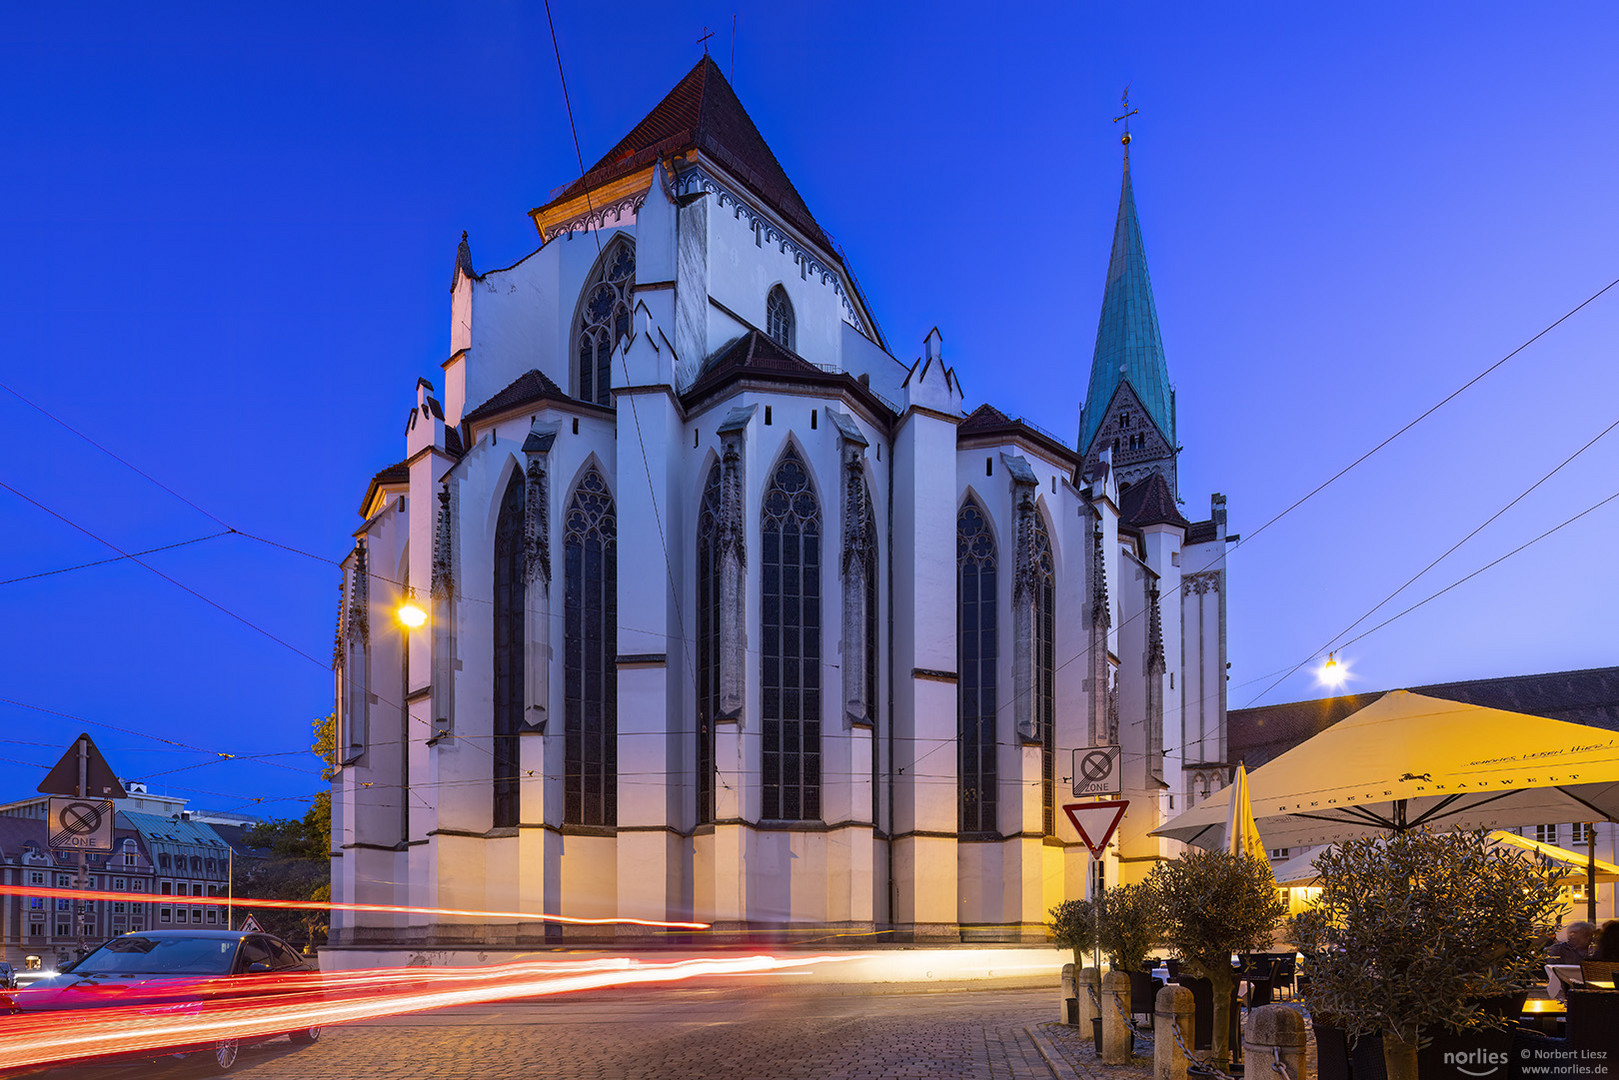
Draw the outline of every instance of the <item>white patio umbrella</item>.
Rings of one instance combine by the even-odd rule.
[[[1247,854],[1264,858],[1266,852],[1251,809],[1248,777],[1245,765],[1240,763],[1230,788],[1225,830],[1227,851],[1233,854]]]
[[[1619,732],[1394,691],[1248,774],[1248,789],[1254,817],[1267,844],[1273,848],[1318,845],[1426,825],[1440,831],[1576,821],[1619,820]],[[1206,848],[1226,847],[1230,797],[1219,791],[1152,832]]]
[[[1488,834],[1491,844],[1510,848],[1528,855],[1539,855],[1548,859],[1564,871],[1558,883],[1569,886],[1587,881],[1588,863],[1587,855],[1521,837],[1513,833],[1497,830]],[[1316,859],[1331,848],[1313,848],[1272,867],[1279,887],[1308,887],[1318,884],[1320,876],[1315,864]],[[1603,860],[1594,860],[1595,878],[1598,883],[1611,883],[1619,880],[1619,866]]]

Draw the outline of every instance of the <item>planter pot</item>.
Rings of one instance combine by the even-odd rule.
[[[1091,1018],[1094,1047],[1099,1058],[1102,1053],[1103,1038],[1102,1029],[1103,1019],[1099,1016]],[[1131,1054],[1134,1054],[1134,1034],[1132,1030],[1129,1034],[1129,1045]]]

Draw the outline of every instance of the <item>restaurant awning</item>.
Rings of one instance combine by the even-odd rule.
[[[1439,831],[1538,824],[1619,820],[1619,732],[1428,697],[1404,691],[1393,692],[1249,773],[1249,798],[1260,833],[1267,848],[1309,846],[1427,825]],[[1224,791],[1212,794],[1151,833],[1210,849],[1225,848],[1229,797]]]

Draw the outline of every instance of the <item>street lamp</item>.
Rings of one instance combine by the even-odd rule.
[[[421,606],[417,604],[413,588],[408,588],[404,599],[396,610],[396,616],[403,625],[409,629],[416,629],[425,625],[428,617],[427,613]]]
[[[1335,653],[1329,653],[1328,658],[1317,672],[1318,681],[1323,685],[1334,688],[1343,686],[1349,677],[1349,670],[1347,664],[1336,659]]]

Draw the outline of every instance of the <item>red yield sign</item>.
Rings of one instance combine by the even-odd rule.
[[[1076,804],[1064,804],[1063,809],[1076,828],[1080,837],[1094,856],[1099,857],[1112,838],[1129,804],[1129,800],[1120,799]]]

